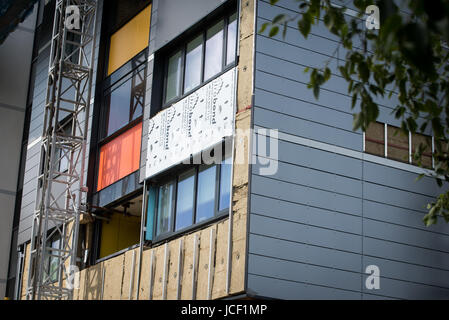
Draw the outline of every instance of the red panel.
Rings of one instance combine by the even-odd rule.
[[[139,169],[141,143],[142,123],[135,126],[101,147],[100,154],[97,188],[98,191],[108,186],[135,171]]]

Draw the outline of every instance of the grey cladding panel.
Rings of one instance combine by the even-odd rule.
[[[334,193],[329,191],[325,191],[308,187],[293,184],[282,181],[275,180],[265,177],[254,175],[252,177],[252,193],[276,199],[279,199],[296,203],[308,205],[325,209],[338,211],[344,213],[356,215],[360,214],[362,207],[362,200],[357,198]]]
[[[260,296],[279,299],[302,299],[300,300],[325,299],[339,300],[348,299],[360,299],[360,293],[321,286],[310,285],[299,282],[256,275],[250,273],[248,276],[248,283],[253,284],[250,288],[250,293]]]
[[[449,287],[449,271],[442,270],[418,265],[374,257],[364,256],[363,259],[364,270],[368,265],[374,265],[379,266],[381,278],[387,278],[405,281],[427,285],[432,285],[442,287],[448,289]]]
[[[307,167],[300,166],[278,161],[278,165],[277,172],[269,177],[271,178],[297,184],[327,191],[330,191],[354,197],[361,198],[362,196],[362,185],[360,180],[353,179],[343,176],[316,170],[312,170]],[[259,170],[262,166],[258,163],[252,166],[253,173],[258,174]]]
[[[411,228],[378,221],[374,221],[369,219],[365,219],[363,224],[364,236],[387,240],[398,243],[406,244],[407,245],[436,250],[449,254],[449,236],[447,235],[439,234],[425,230],[418,230]]]
[[[355,272],[360,272],[360,255],[353,253],[326,248],[321,246],[317,246],[279,239],[268,237],[262,235],[250,234],[249,247],[249,253],[262,256],[266,256],[284,260],[288,260],[300,262],[308,264],[321,266]]]
[[[254,274],[303,283],[355,291],[360,291],[360,272],[352,272],[326,267],[301,263],[300,262],[277,259],[250,254],[248,269],[249,273]]]
[[[254,118],[254,123],[260,126],[267,128],[278,129],[279,131],[294,135],[348,148],[356,150],[361,150],[361,134],[325,125],[318,123],[305,120],[276,112],[258,108],[255,113]]]
[[[287,163],[290,163],[314,169],[356,179],[361,179],[362,175],[362,161],[349,157],[305,146],[282,140],[278,140],[278,154],[281,155],[281,160]],[[259,153],[257,154],[265,158],[267,155]],[[267,140],[266,142],[271,144],[276,142]]]
[[[183,0],[161,0],[163,1],[158,1],[157,16],[156,50],[160,48],[183,32],[189,27],[193,25],[198,21],[202,19],[227,0],[210,0],[206,1],[202,0],[191,0],[187,1]]]
[[[365,255],[375,257],[382,258],[424,266],[445,270],[449,270],[449,254],[447,253],[427,249],[409,245],[392,242],[386,240],[376,239],[365,236],[363,244],[363,251]]]
[[[281,219],[313,226],[319,226],[324,228],[333,229],[340,231],[357,234],[361,234],[362,226],[362,221],[360,216],[356,216],[325,209],[280,200],[261,196],[254,194],[251,197],[251,209],[253,213],[273,218]]]
[[[259,34],[256,38],[256,46],[254,126],[276,129],[291,136],[292,141],[278,140],[278,157],[256,149],[255,154],[278,161],[278,171],[271,176],[260,176],[261,164],[252,164],[250,205],[247,284],[249,292],[261,296],[285,299],[449,299],[449,224],[425,227],[422,221],[428,203],[441,191],[428,176],[416,182],[416,173],[369,162],[362,155],[363,138],[361,133],[352,131],[351,99],[347,94],[347,85],[338,73],[336,59],[332,59],[329,65],[334,75],[320,92],[319,100],[315,99],[311,90],[307,88],[308,76],[303,73],[304,66],[322,67],[335,48],[335,38],[320,27],[313,29],[313,33],[306,41],[293,29],[289,29],[287,37],[277,36],[273,39]],[[297,4],[288,0],[280,0],[274,8],[265,1],[258,1],[258,25],[289,9],[297,9]],[[365,269],[369,264],[380,267],[380,290],[365,290]],[[379,120],[398,126],[390,110],[398,102],[394,94],[392,99],[377,99],[381,103]],[[341,153],[347,148],[347,156],[320,149],[320,145],[315,141],[327,144],[329,151],[338,146]],[[316,147],[302,145],[304,138],[312,140],[308,142]]]
[[[449,235],[449,225],[440,223],[427,228],[423,222],[423,213],[413,210],[392,206],[388,206],[382,203],[365,200],[363,204],[363,209],[364,217],[371,219],[409,227],[424,230],[428,232],[431,231]]]
[[[387,186],[374,184],[368,182],[364,182],[364,194],[366,199],[401,207],[418,211],[426,212],[426,205],[431,202],[433,198],[419,194],[405,191]]]
[[[375,291],[377,295],[378,294],[383,295],[394,298],[402,299],[406,299],[445,300],[449,299],[449,289],[432,286],[430,286],[392,279],[387,278],[383,277],[382,280],[382,284],[379,289]],[[364,293],[370,293],[374,290],[371,290],[364,288]]]
[[[361,236],[354,234],[316,227],[306,225],[298,223],[261,216],[253,213],[251,216],[250,232],[254,234],[262,235],[285,240],[319,246],[327,248],[339,250],[356,253],[360,253],[362,249],[361,240]]]

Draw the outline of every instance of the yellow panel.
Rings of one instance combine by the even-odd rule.
[[[110,43],[108,70],[108,75],[109,75],[123,65],[146,47],[148,46],[149,39],[151,12],[151,5],[149,5],[130,21],[111,36]]]
[[[100,253],[99,258],[102,258],[112,254],[118,251],[139,243],[140,237],[140,217],[129,216],[125,216],[121,214],[111,214],[109,222],[103,221],[102,224],[100,246]]]

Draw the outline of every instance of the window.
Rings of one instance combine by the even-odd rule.
[[[202,166],[199,168],[198,179],[198,184],[196,214],[196,223],[206,220],[213,217],[215,209],[214,205],[215,207],[216,171],[217,173],[216,166]]]
[[[425,168],[433,168],[433,139],[431,136],[419,133],[406,133],[400,128],[382,123],[376,122],[370,124],[365,133],[364,150],[365,152],[395,160],[421,166]],[[416,156],[420,153],[421,155],[420,160]],[[385,139],[385,133],[387,133],[387,139]]]
[[[103,82],[102,120],[100,134],[99,151],[97,169],[97,192],[125,177],[139,169],[140,159],[142,124],[142,120],[144,105],[146,82],[146,59],[147,53],[145,50],[123,66]]]
[[[105,133],[106,137],[111,135],[131,122],[141,117],[143,113],[145,89],[145,65],[141,65],[141,66],[132,71],[125,79],[114,85],[110,88],[106,90],[105,94],[104,105],[107,110],[107,117]]]
[[[203,41],[202,34],[187,44],[186,61],[186,66],[184,88],[184,92],[187,92],[199,85],[201,82],[201,69],[202,61]]]
[[[412,150],[412,163],[416,165],[420,165],[426,168],[432,168],[432,138],[431,136],[415,133],[411,136]],[[417,159],[415,159],[415,154],[420,152],[421,150],[421,154],[420,161]]]
[[[404,162],[409,162],[409,145],[408,134],[406,134],[399,128],[388,125],[387,128],[387,152],[388,158]]]
[[[222,68],[223,52],[223,31],[224,23],[225,22],[221,21],[216,24],[207,30],[206,37],[205,67],[204,74],[205,81],[220,72]]]
[[[98,253],[96,258],[101,259],[112,255],[139,243],[140,237],[140,230],[142,203],[142,194],[134,198],[126,200],[119,204],[111,208],[103,208],[103,212],[98,215],[102,218],[97,221],[98,234],[97,241]]]
[[[166,64],[164,99],[163,104],[169,104],[179,98],[183,95],[193,90],[206,81],[211,79],[235,63],[237,36],[237,14],[234,13],[209,26],[204,30],[196,35],[184,44],[171,52],[168,56]]]
[[[60,147],[57,148],[58,160],[58,171],[61,173],[67,172],[69,168],[70,154],[69,149],[65,149]],[[61,130],[63,132],[59,133],[64,135],[69,136],[71,135],[72,125],[71,121],[63,124]]]
[[[107,75],[110,75],[137,54],[148,46],[150,28],[151,4],[139,13],[110,37],[108,69]]]
[[[234,62],[235,61],[237,38],[237,13],[235,13],[230,16],[229,21],[227,35],[227,50],[226,63],[227,65]]]
[[[176,201],[177,205],[176,210],[176,218],[175,232],[191,225],[193,219],[195,199],[194,200],[195,190],[195,185],[196,181],[195,170],[191,170],[179,176],[177,197]]]
[[[59,250],[61,245],[61,241],[60,236],[59,234],[53,234],[47,241],[47,247],[52,249],[47,251],[48,253],[47,260],[46,265],[47,263],[47,269],[48,271],[46,276],[49,281],[54,282],[58,281],[59,271],[59,258],[51,255],[56,254],[58,253],[56,252],[52,252],[55,250]]]
[[[97,192],[126,176],[139,169],[141,144],[142,123],[140,122],[120,135],[100,147],[98,170]]]
[[[149,206],[153,205],[156,209],[154,214],[156,223],[155,230],[156,238],[164,237],[180,230],[184,230],[197,224],[205,222],[225,214],[229,210],[231,178],[231,165],[228,158],[220,164],[208,165],[200,165],[190,169],[153,188],[156,188],[156,203],[149,203]],[[149,212],[153,211],[149,207]]]
[[[171,214],[173,206],[174,182],[170,182],[166,184],[159,187],[158,198],[158,210],[159,216],[158,214],[157,229],[157,234],[167,233],[171,228],[171,224],[172,216]]]
[[[166,100],[170,100],[179,95],[180,94],[181,72],[181,50],[170,57],[168,62],[167,79],[167,83]]]
[[[365,152],[380,156],[384,156],[385,150],[384,123],[375,122],[370,124],[366,131],[365,136]]]

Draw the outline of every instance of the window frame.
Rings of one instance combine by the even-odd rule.
[[[413,133],[416,135],[420,135],[430,140],[431,146],[430,155],[426,152],[425,156],[431,157],[431,163],[430,167],[425,166],[421,166],[416,163],[413,156],[416,151],[414,147],[413,141],[413,134],[409,130],[407,135],[408,137],[408,158],[405,160],[400,160],[390,157],[388,151],[390,147],[399,148],[388,142],[388,135],[390,132],[390,130],[397,130],[402,131],[401,127],[399,127],[389,124],[376,121],[378,123],[383,125],[384,135],[384,139],[383,143],[384,151],[383,155],[380,155],[369,152],[366,149],[366,142],[371,140],[367,137],[366,132],[363,132],[363,152],[374,156],[411,165],[416,167],[420,167],[424,169],[431,170],[435,170],[435,159],[433,155],[435,147],[435,140],[434,136],[429,135],[419,132]]]
[[[95,265],[120,255],[139,246],[139,242],[130,246],[119,250],[106,256],[100,258],[101,244],[101,238],[103,230],[103,222],[109,218],[108,216],[107,209],[112,209],[112,211],[116,207],[127,202],[132,201],[139,197],[142,193],[142,187],[141,187],[134,191],[130,194],[122,198],[107,205],[106,210],[102,209],[95,213],[99,218],[95,219],[93,227],[92,244],[91,252],[88,259],[88,263],[91,265]],[[140,218],[142,219],[142,215]]]
[[[105,48],[105,58],[103,62],[104,64],[102,72],[101,71],[103,81],[107,80],[112,76],[117,73],[119,73],[119,70],[128,65],[130,61],[141,55],[142,52],[148,49],[148,46],[139,53],[137,54],[131,59],[108,75],[108,67],[110,59],[110,53],[111,37],[118,31],[123,27],[133,20],[135,17],[149,6],[151,5],[151,9],[150,18],[152,20],[153,8],[153,1],[146,0],[146,2],[135,8],[133,13],[128,16],[127,18],[123,19],[120,23],[116,23],[115,18],[114,20],[112,29],[109,25],[103,37],[106,41],[104,42]],[[109,15],[117,15],[115,4],[111,2],[113,7],[109,7],[103,12]],[[104,19],[102,22],[108,24],[112,22],[104,21],[108,19]],[[148,33],[150,33],[151,29],[151,20],[149,28]]]
[[[111,79],[112,73],[106,80],[105,78],[101,96],[101,108],[99,138],[98,144],[100,147],[134,126],[142,121],[144,112],[145,102],[145,96],[144,96],[142,109],[142,114],[134,120],[130,119],[127,124],[108,135],[108,127],[110,108],[110,104],[106,107],[106,99],[107,95],[112,93],[116,89],[128,81],[133,82],[134,72],[138,73],[139,69],[143,68],[144,75],[143,76],[144,82],[146,81],[148,68],[146,63],[148,52],[147,47],[120,68],[113,73],[118,72],[123,68],[122,72],[125,71],[121,76],[120,73],[114,74],[119,76],[115,79]],[[128,108],[131,110],[131,100]],[[138,64],[134,67],[131,66],[136,63]],[[131,98],[133,89],[131,86]],[[139,61],[139,59],[143,59],[143,61]],[[146,85],[144,91],[146,90]],[[112,90],[115,86],[116,88]]]
[[[48,239],[47,237],[46,247],[48,248],[52,247],[51,251],[55,250],[55,249],[58,250],[61,246],[61,242],[62,240],[60,234],[56,233],[54,228],[49,234]],[[54,275],[57,279],[53,279],[51,275],[51,266],[54,259],[60,260],[59,259],[59,258],[51,256],[51,252],[46,258],[47,272],[45,275],[46,279],[44,280],[53,283],[57,283],[59,280],[59,271]],[[53,248],[53,244],[57,242],[58,242],[58,244],[59,248]],[[57,261],[59,268],[59,261]]]
[[[230,155],[224,157],[220,163],[214,163],[211,165],[201,164],[185,166],[165,176],[151,187],[157,188],[156,192],[155,213],[153,219],[153,243],[169,240],[187,232],[201,228],[207,225],[225,218],[229,213],[229,205],[224,210],[219,210],[221,173],[223,162],[231,157]],[[179,230],[175,230],[176,224],[176,219],[177,201],[179,176],[193,169],[195,170],[194,195],[192,218],[192,224]],[[196,223],[197,211],[198,183],[198,175],[202,166],[216,166],[215,179],[214,208],[214,212],[213,216],[202,221]],[[157,234],[158,213],[159,191],[159,187],[170,182],[175,182],[173,194],[172,196],[171,223],[170,231],[161,234]],[[230,163],[224,163],[228,165],[233,165]],[[232,175],[231,178],[230,176],[232,186]]]
[[[161,110],[169,107],[180,100],[189,95],[208,83],[214,80],[237,65],[237,46],[239,37],[236,33],[235,43],[234,61],[227,64],[228,32],[228,28],[230,24],[230,17],[238,12],[234,8],[231,10],[226,10],[220,17],[209,22],[203,26],[200,30],[185,38],[180,45],[176,46],[169,51],[164,59],[162,94]],[[222,52],[221,71],[206,80],[204,79],[206,54],[207,30],[223,20],[223,30],[222,42],[223,40]],[[187,45],[194,40],[202,34],[202,45],[201,68],[200,83],[187,91],[184,91],[186,64]],[[180,93],[178,95],[167,101],[166,100],[168,78],[169,58],[179,51],[181,51],[181,79],[177,88]],[[236,21],[238,24],[238,14],[236,17]],[[239,30],[237,26],[236,32]]]
[[[132,81],[133,73],[143,67],[144,75],[144,81],[145,85],[144,92],[146,92],[146,82],[148,70],[148,66],[147,62],[148,58],[148,47],[147,47],[110,75],[102,81],[101,91],[100,112],[99,116],[97,136],[98,136],[98,140],[96,144],[96,154],[93,187],[93,189],[97,190],[98,182],[100,159],[100,154],[102,147],[122,134],[136,126],[142,123],[145,110],[146,95],[143,98],[143,105],[142,114],[135,119],[130,121],[125,125],[111,134],[107,136],[107,130],[110,106],[105,107],[106,95],[110,93],[112,88],[117,85],[122,84],[126,81]],[[95,193],[101,192],[104,189],[96,191]],[[138,65],[133,67],[133,63]],[[129,108],[131,108],[131,100],[130,104]],[[113,184],[118,182],[119,180],[113,183]]]

